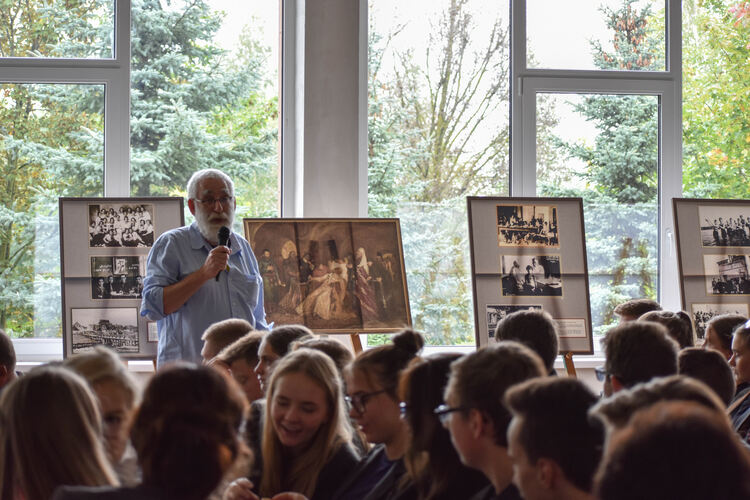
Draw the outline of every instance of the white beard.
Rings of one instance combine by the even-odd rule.
[[[212,211],[208,213],[204,212],[200,207],[197,207],[194,215],[198,229],[205,239],[214,244],[218,242],[218,231],[223,226],[227,226],[231,231],[234,217],[234,207],[230,206],[225,211],[220,214]]]

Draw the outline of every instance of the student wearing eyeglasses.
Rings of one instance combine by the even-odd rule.
[[[420,333],[410,330],[404,330],[393,337],[392,342],[361,353],[343,370],[347,393],[346,400],[350,417],[369,442],[376,445],[363,460],[355,472],[342,484],[332,500],[382,500],[394,498],[401,486],[400,481],[405,471],[402,459],[408,445],[409,431],[406,423],[401,417],[397,392],[400,373],[417,355],[424,344],[424,338]]]
[[[248,242],[240,235],[231,231],[227,245],[219,245],[218,234],[220,227],[232,228],[236,205],[233,182],[225,173],[214,169],[205,169],[195,173],[187,183],[188,209],[196,217],[193,224],[168,231],[159,237],[149,253],[140,314],[157,323],[159,337],[157,362],[159,366],[169,361],[183,360],[200,363],[202,345],[201,336],[210,324],[230,318],[246,319],[255,330],[267,330],[261,277],[256,258]]]

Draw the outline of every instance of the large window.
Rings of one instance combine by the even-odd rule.
[[[468,195],[581,196],[584,204],[594,332],[601,333],[614,322],[613,306],[632,297],[658,297],[661,230],[670,215],[659,207],[660,196],[671,195],[661,187],[662,170],[663,144],[673,147],[672,129],[659,126],[674,107],[669,101],[676,95],[674,74],[668,72],[666,1],[613,0],[562,2],[535,0],[490,3],[478,0],[403,3],[384,0],[371,0],[369,44],[369,214],[401,216],[412,306],[416,326],[426,331],[432,344],[473,342],[469,270],[466,262],[464,197]],[[477,82],[496,83],[492,110],[488,114],[464,112],[484,97]],[[474,172],[463,166],[482,157],[477,151],[496,155]],[[511,58],[510,16],[516,24]],[[512,145],[508,126],[513,121]]]
[[[58,196],[184,195],[185,183],[193,171],[207,167],[221,168],[234,177],[238,202],[237,229],[241,231],[241,217],[279,215],[280,196],[279,143],[279,60],[280,2],[234,2],[223,0],[117,0],[89,0],[81,2],[30,2],[13,0],[0,7],[0,169],[3,180],[0,187],[0,327],[16,338],[60,337],[61,331]]]
[[[502,1],[445,0],[430,2],[405,2],[398,0],[372,0],[369,7],[368,149],[369,155],[369,216],[400,217],[412,313],[415,327],[428,333],[428,341],[433,344],[474,344],[468,239],[465,196],[508,194],[509,179],[509,4]]]

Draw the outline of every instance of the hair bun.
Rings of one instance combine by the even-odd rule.
[[[406,352],[411,356],[415,356],[420,351],[424,345],[424,338],[422,334],[412,329],[405,329],[392,337],[392,342],[396,348]]]
[[[684,311],[680,310],[680,311],[675,312],[675,316],[682,321],[689,325],[693,325],[690,316]]]

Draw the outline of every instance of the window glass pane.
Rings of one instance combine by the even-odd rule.
[[[665,71],[665,2],[656,0],[527,0],[527,67],[550,69],[646,71]]]
[[[279,109],[278,62],[279,2],[179,1],[164,3],[135,0],[132,7],[131,116],[131,191],[134,196],[163,195],[185,195],[186,182],[194,171],[204,168],[218,168],[229,174],[235,182],[237,205],[235,228],[242,233],[241,218],[247,216],[276,216],[279,204],[278,119]]]
[[[750,172],[750,2],[719,0],[709,2],[685,1],[683,3],[683,94],[683,187],[685,197],[727,198],[750,199],[750,183],[746,180]]]
[[[537,193],[541,196],[575,196],[583,198],[592,319],[595,333],[600,334],[617,321],[612,309],[629,298],[657,298],[658,223],[658,117],[659,101],[657,96],[551,94],[538,94],[537,108],[549,107],[556,124],[549,135],[537,135],[537,151],[551,149],[559,155],[551,163],[537,162]]]
[[[508,194],[509,80],[509,5],[507,1],[487,0],[450,0],[411,2],[396,0],[373,0],[369,5],[368,149],[369,155],[369,215],[373,217],[400,217],[413,321],[416,328],[426,332],[429,344],[474,344],[474,330],[465,196]]]
[[[0,185],[0,326],[13,337],[60,337],[61,331],[60,265],[58,196],[101,196],[103,173],[103,127],[104,87],[100,85],[48,85],[0,84],[0,175],[3,181]]]
[[[84,0],[75,2],[56,0],[40,1],[14,0],[4,0],[0,10],[0,57],[43,58],[113,58],[114,6],[113,0]]]

